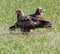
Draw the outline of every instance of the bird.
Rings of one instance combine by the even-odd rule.
[[[52,25],[49,21],[41,20],[37,21],[33,21],[29,20],[27,21],[23,20],[25,21],[17,21],[14,25],[9,28],[10,29],[16,28],[15,27],[15,26],[19,27],[23,33],[27,32],[31,32],[29,31],[32,30],[39,28],[51,28],[52,26]]]
[[[22,20],[22,18],[24,15],[24,14],[23,10],[19,9],[17,11],[16,9],[17,21],[17,22]],[[8,29],[13,30],[20,27],[17,25],[16,24],[16,23]]]
[[[17,21],[19,21],[22,17],[23,15],[24,17],[24,13],[23,10],[19,9],[17,10],[16,11],[17,17]]]
[[[17,10],[16,12],[17,16],[17,20],[15,24],[8,28],[11,30],[13,30],[17,28],[21,28],[20,29],[22,33],[29,32],[31,31],[29,30],[33,30],[39,28],[51,28],[52,26],[51,22],[44,20],[37,20],[37,17],[34,17],[34,15],[30,16],[32,15],[24,16],[24,12],[21,10]],[[38,16],[37,9],[35,14],[37,14]]]
[[[43,20],[44,14],[43,15],[44,9],[42,7],[38,7],[35,12],[34,14],[31,14],[28,16],[35,17],[36,20]],[[34,18],[33,19],[34,21]]]

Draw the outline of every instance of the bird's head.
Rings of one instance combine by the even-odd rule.
[[[40,7],[38,9],[37,7],[35,14],[37,15],[41,15],[39,14],[44,12],[44,9]]]
[[[24,12],[21,10],[17,10],[16,13],[17,15],[24,16]]]

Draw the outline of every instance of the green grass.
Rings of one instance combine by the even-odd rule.
[[[60,32],[59,34],[60,30],[60,0],[0,0],[0,54],[60,54]],[[35,32],[31,35],[22,36],[24,35],[22,35],[20,29],[16,29],[16,30],[11,32],[10,30],[9,32],[9,27],[15,23],[16,21],[16,10],[18,9],[22,9],[24,11],[25,15],[27,15],[31,14],[35,12],[36,8],[39,8],[37,7],[41,7],[45,9],[44,15],[44,19],[50,21],[53,25],[53,29],[44,29],[46,28],[42,29],[41,28],[33,31]]]

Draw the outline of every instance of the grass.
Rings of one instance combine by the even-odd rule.
[[[60,0],[0,0],[0,54],[60,54],[60,32],[59,34],[60,30]],[[49,30],[51,29],[44,29],[46,28],[42,29],[41,28],[33,31],[35,32],[31,35],[22,36],[24,35],[22,35],[20,29],[16,29],[16,30],[11,32],[10,30],[9,32],[9,27],[15,23],[16,21],[16,10],[18,9],[22,9],[24,11],[25,15],[31,14],[35,12],[34,11],[39,7],[43,7],[45,9],[44,16],[45,16],[44,19],[50,21],[53,25],[53,29]]]

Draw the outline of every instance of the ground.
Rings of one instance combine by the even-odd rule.
[[[60,30],[60,0],[0,0],[0,54],[60,54],[60,32],[59,34]],[[44,16],[44,20],[48,20],[49,21],[53,24],[53,28],[51,29],[45,29],[47,28],[41,29],[42,28],[35,30],[34,31],[32,35],[27,34],[26,36],[24,36],[22,35],[20,29],[17,29],[13,31],[9,31],[9,27],[15,23],[16,21],[16,10],[18,9],[22,9],[24,11],[25,15],[31,14],[35,12],[34,11],[39,7],[41,7],[45,9]]]

